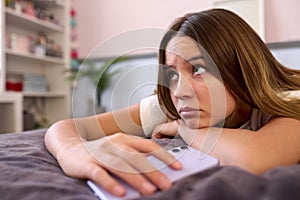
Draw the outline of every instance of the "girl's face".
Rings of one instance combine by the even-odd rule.
[[[208,72],[209,67],[206,64],[197,44],[190,37],[184,36],[177,36],[172,39],[169,42],[166,49],[166,68],[165,70],[166,76],[169,81],[169,88],[171,92],[171,97],[174,105],[181,118],[189,128],[201,128],[213,126],[224,121],[224,119],[232,113],[235,107],[236,103],[234,98],[221,81]]]

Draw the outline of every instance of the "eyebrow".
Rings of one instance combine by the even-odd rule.
[[[186,60],[188,61],[188,62],[200,59],[204,59],[204,57],[202,56],[194,56],[196,57],[192,57]]]
[[[202,56],[194,56],[196,57],[192,57],[186,60],[188,62],[190,62],[196,60],[203,59],[204,61],[204,57]],[[165,65],[165,67],[170,68],[176,69],[174,68],[177,68],[171,65]]]

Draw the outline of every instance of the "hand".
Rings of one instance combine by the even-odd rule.
[[[89,179],[100,185],[105,189],[114,195],[121,196],[125,195],[125,189],[110,175],[113,174],[122,179],[138,190],[143,195],[147,195],[153,193],[158,188],[162,190],[170,189],[171,183],[166,176],[152,166],[143,153],[150,154],[160,159],[174,169],[180,169],[181,165],[174,157],[163,149],[157,144],[150,140],[128,135],[118,133],[113,135],[96,140],[81,143],[74,145],[70,148],[66,148],[58,157],[59,162],[66,174],[78,178]]]
[[[177,121],[173,121],[161,124],[155,127],[152,134],[152,138],[160,139],[165,138],[173,138],[178,135],[179,121],[175,120]]]
[[[220,135],[222,131],[222,128],[209,127],[198,129],[192,129],[187,126],[183,120],[179,121],[178,133],[185,142],[189,145],[201,151],[203,155],[204,156],[211,153],[218,141]]]

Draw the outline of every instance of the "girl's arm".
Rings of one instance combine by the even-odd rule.
[[[195,130],[189,129],[183,125],[180,125],[179,132],[183,139],[192,146],[198,149],[204,148],[204,151],[211,150],[211,154],[220,160],[221,164],[228,165],[236,165],[254,173],[261,173],[271,168],[279,166],[294,164],[298,163],[300,160],[300,121],[289,118],[274,118],[263,127],[256,132],[242,129],[213,128],[207,129],[199,129]],[[205,142],[206,146],[201,146],[207,134],[208,138],[214,138],[214,141]],[[219,137],[215,139],[217,134],[220,133]]]
[[[113,194],[120,196],[125,195],[125,190],[111,175],[111,173],[116,175],[130,184],[144,195],[152,193],[158,188],[164,190],[171,187],[171,183],[167,177],[158,171],[148,162],[143,153],[153,154],[174,169],[181,169],[180,163],[176,161],[174,157],[152,141],[131,135],[143,135],[139,114],[139,103],[128,108],[113,112],[101,114],[96,116],[77,119],[68,119],[60,121],[51,126],[46,133],[45,138],[45,143],[47,148],[58,161],[64,172],[68,175],[76,178],[89,179],[100,185],[105,189]],[[127,135],[123,133],[132,134]]]
[[[92,140],[100,138],[109,135],[120,132],[143,136],[143,131],[141,125],[139,114],[139,104],[135,104],[127,108],[112,112],[105,113],[94,116],[81,118],[65,119],[55,123],[50,127],[46,133],[45,138],[45,142],[48,150],[57,158],[60,151],[71,146],[75,143],[81,142],[82,139],[87,140]]]

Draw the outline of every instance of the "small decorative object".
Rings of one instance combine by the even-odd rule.
[[[22,13],[22,5],[20,1],[18,0],[12,2],[15,4],[13,5],[16,12],[17,13],[19,14]]]
[[[36,15],[36,11],[35,11],[33,2],[29,0],[27,0],[25,5],[23,9],[23,13],[24,13],[31,16],[35,17]]]
[[[36,17],[42,20],[47,20],[48,17],[45,9],[36,7]]]
[[[36,56],[38,56],[42,57],[46,55],[46,51],[47,39],[46,35],[42,32],[39,32],[38,35],[36,43],[34,46],[34,52]]]
[[[76,15],[76,12],[74,8],[73,7],[70,11],[70,14],[73,19]]]
[[[78,58],[78,54],[76,49],[72,49],[71,54],[71,58],[76,59]]]
[[[30,129],[36,129],[49,127],[49,121],[45,116],[45,112],[43,104],[43,101],[40,99],[36,99],[36,98],[26,102],[26,108],[25,106],[26,111],[25,112],[26,115],[30,114],[27,119],[30,120],[26,122],[29,127],[30,125]],[[25,126],[25,123],[24,124]]]
[[[71,59],[71,68],[77,68],[80,64],[78,60],[76,59]]]
[[[9,40],[9,43],[7,43],[7,47],[11,49],[13,51],[23,53],[27,53],[29,52],[30,44],[30,38],[27,36],[21,34],[11,33],[7,35],[10,37],[6,38]]]
[[[82,64],[86,66],[86,68],[84,69],[80,69],[79,67],[75,68],[71,68],[65,72],[67,72],[67,80],[68,80],[73,84],[78,80],[83,77],[89,77],[90,79],[96,87],[96,99],[97,101],[96,110],[101,110],[101,112],[105,110],[102,105],[101,101],[101,97],[104,91],[109,87],[110,81],[113,76],[118,73],[118,70],[117,70],[110,72],[108,69],[114,64],[127,60],[127,57],[123,56],[122,56],[113,60],[109,60],[102,65],[97,67],[94,62],[89,61],[85,60]]]
[[[71,43],[71,62],[71,68],[76,69],[78,68],[80,64],[78,58],[77,44],[76,42],[77,38],[76,27],[76,22],[75,15],[76,17],[76,12],[74,8],[73,7],[70,11],[70,17],[71,15],[70,23],[71,31],[70,35]]]
[[[10,74],[12,75],[7,76],[6,85],[6,90],[12,91],[16,91],[18,92],[23,91],[23,81],[22,76],[17,74],[12,74],[14,75]]]
[[[76,49],[72,49],[71,52],[71,56],[70,54],[71,58],[71,68],[75,68],[74,69],[78,68],[80,64],[78,58],[78,53]]]
[[[47,42],[47,37],[46,36],[43,32],[39,32],[38,34],[38,38],[37,43],[38,44],[45,46],[46,46]]]
[[[11,91],[17,91],[19,92],[23,90],[23,86],[22,82],[17,82],[8,80],[7,82],[6,80],[6,90]]]
[[[71,31],[70,37],[71,35],[71,41],[76,41],[77,37],[77,34],[75,30],[73,28]]]
[[[15,2],[14,0],[5,0],[5,4],[7,8],[8,7],[14,9],[14,8],[15,4],[14,6]]]
[[[54,48],[56,53],[56,57],[62,58],[63,57],[63,53],[61,45],[56,44]]]
[[[59,25],[59,22],[52,13],[51,15],[50,13],[49,18],[50,22],[51,22],[55,24]]]
[[[76,27],[77,23],[75,19],[73,18],[70,19],[70,24],[72,28]]]
[[[47,56],[56,57],[62,57],[62,54],[60,45],[56,45],[54,41],[55,40],[49,39],[47,45],[46,50],[46,54]]]
[[[46,50],[45,46],[40,45],[36,45],[34,49],[35,55],[39,57],[44,57],[46,54]]]

